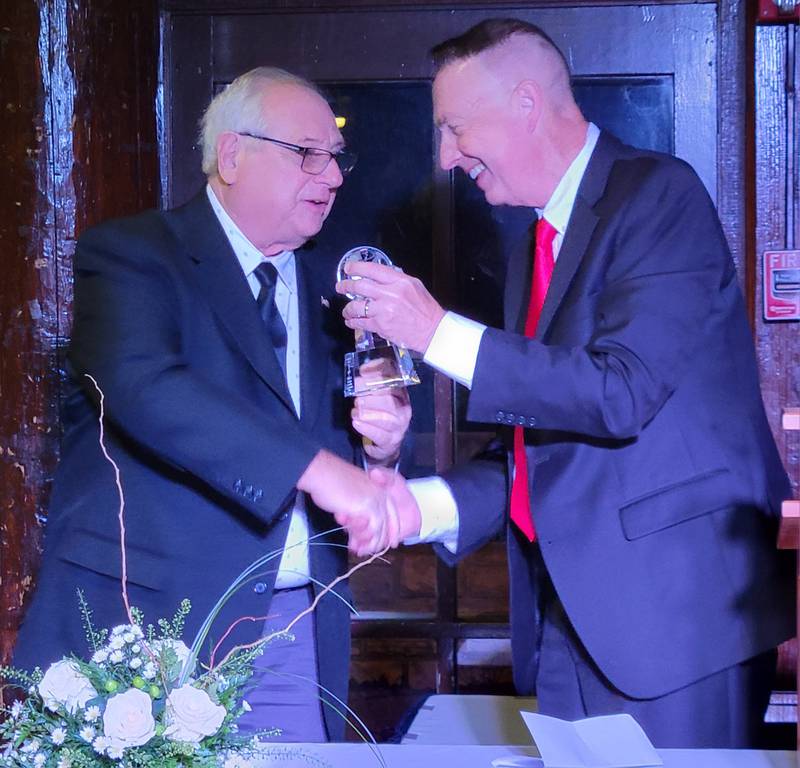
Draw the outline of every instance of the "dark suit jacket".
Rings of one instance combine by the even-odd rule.
[[[318,450],[324,447],[352,461],[355,452],[348,433],[347,404],[342,395],[342,321],[335,306],[323,307],[323,296],[333,300],[336,262],[314,250],[297,250],[301,351],[301,419],[296,416],[283,375],[243,273],[208,202],[204,191],[186,205],[171,212],[151,212],[101,225],[80,237],[75,260],[75,313],[70,351],[71,387],[63,405],[64,439],[61,461],[54,484],[41,573],[18,639],[14,662],[21,666],[45,665],[68,652],[87,649],[76,601],[76,587],[84,590],[97,627],[110,627],[125,620],[120,588],[121,556],[114,472],[99,451],[97,398],[83,373],[94,375],[104,393],[108,450],[120,467],[125,496],[126,549],[131,602],[143,610],[146,622],[172,615],[184,597],[193,603],[184,638],[189,641],[221,593],[248,564],[270,551],[283,551],[298,479]],[[347,693],[349,653],[349,611],[338,597],[326,594],[316,613],[321,683],[345,700]],[[216,640],[238,617],[267,615],[279,558],[229,600],[211,631]],[[312,576],[325,584],[346,568],[345,536],[330,533],[323,540],[334,546],[310,546]],[[241,622],[225,647],[258,639],[262,621]],[[334,519],[308,502],[311,535],[334,528]],[[342,738],[344,722],[335,714],[327,720],[331,738]],[[349,599],[346,585],[336,591]]]
[[[735,270],[712,202],[691,168],[676,158],[635,150],[602,133],[582,181],[534,340],[521,336],[531,274],[528,242],[511,259],[506,294],[506,331],[487,329],[480,346],[468,410],[469,420],[502,424],[506,448],[511,446],[511,424],[525,424],[533,517],[546,570],[578,635],[603,673],[626,696],[647,698],[662,695],[773,647],[794,633],[791,563],[775,551],[776,517],[789,488],[762,406],[751,334]],[[460,511],[459,557],[475,548],[506,524],[510,453],[503,451],[500,461],[488,457],[447,475]],[[512,637],[516,684],[522,692],[532,691],[536,672],[537,587],[542,583],[516,532],[509,532]]]

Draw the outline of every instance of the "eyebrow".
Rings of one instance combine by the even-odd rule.
[[[304,145],[308,142],[319,145],[324,143],[324,140],[317,137],[307,136],[298,140],[298,145]],[[346,145],[343,139],[341,139],[332,143],[331,148],[333,150],[342,150]],[[312,148],[323,148],[318,146]]]

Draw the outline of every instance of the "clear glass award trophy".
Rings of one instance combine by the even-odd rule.
[[[344,362],[344,396],[349,397],[359,396],[394,387],[404,387],[421,383],[409,351],[404,347],[393,344],[376,333],[361,329],[355,329],[355,350],[346,354]],[[364,261],[393,266],[391,260],[383,251],[371,246],[359,246],[350,250],[341,258],[337,270],[337,282],[348,278],[344,268],[347,263],[353,261]],[[356,294],[347,294],[351,300],[361,298]]]

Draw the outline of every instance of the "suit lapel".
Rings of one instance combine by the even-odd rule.
[[[607,133],[601,132],[591,158],[581,181],[540,317],[537,328],[536,338],[542,340],[558,309],[562,303],[572,281],[584,257],[599,219],[594,207],[604,192],[614,162],[620,154],[622,146],[614,137]]]
[[[281,369],[246,279],[233,251],[208,201],[206,193],[202,191],[186,205],[175,211],[176,229],[196,267],[195,274],[200,289],[219,318],[256,372],[284,403],[294,412],[294,407]]]
[[[507,277],[505,284],[504,307],[504,316],[505,328],[510,331],[523,334],[530,294],[532,267],[532,261],[531,257],[535,227],[535,222],[513,249],[508,262]]]
[[[582,260],[597,223],[597,216],[579,195],[576,199],[566,232],[552,276],[536,329],[536,338],[543,338],[557,309],[561,304],[569,286]]]
[[[311,426],[315,423],[326,388],[330,367],[328,358],[330,351],[324,343],[325,339],[322,299],[325,293],[325,286],[318,285],[310,262],[313,257],[306,249],[299,249],[296,253],[296,265],[300,338],[301,423]]]

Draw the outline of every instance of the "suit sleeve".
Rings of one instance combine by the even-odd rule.
[[[452,554],[448,549],[442,546],[436,546],[437,554],[446,562],[452,565],[502,534],[505,528],[508,491],[505,447],[496,439],[480,456],[445,472],[442,476],[450,488],[458,510],[458,541],[456,553]]]
[[[587,325],[586,342],[576,346],[550,345],[508,332],[488,328],[481,341],[467,415],[470,420],[495,423],[499,411],[520,415],[536,429],[560,430],[598,438],[633,438],[653,418],[678,385],[696,355],[701,354],[698,329],[719,320],[714,308],[724,287],[737,278],[713,205],[695,173],[683,163],[671,162],[667,168],[655,161],[642,182],[630,191],[604,236],[606,241],[586,258],[605,258],[597,288],[581,296],[567,294],[559,312],[580,313],[573,322]]]
[[[189,364],[184,353],[185,322],[181,321],[176,289],[176,277],[168,263],[156,256],[164,246],[155,235],[127,234],[123,238],[110,226],[88,232],[79,242],[75,260],[75,315],[69,359],[76,378],[93,400],[98,394],[84,374],[92,374],[103,392],[106,417],[113,430],[180,472],[188,473],[244,508],[262,522],[270,522],[294,495],[296,481],[321,447],[296,425],[258,408],[245,397],[219,385],[212,376]],[[248,499],[234,488],[237,479],[255,489]]]

